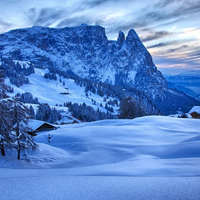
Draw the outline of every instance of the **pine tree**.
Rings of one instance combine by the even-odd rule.
[[[5,100],[0,100],[0,143],[1,155],[5,156],[5,148],[7,147],[12,148],[13,146],[13,140],[14,142],[12,135],[12,128],[11,113],[11,109],[9,103],[9,101]]]
[[[124,98],[120,103],[119,114],[119,118],[124,119],[132,119],[136,117],[144,116],[145,114],[145,112],[140,103],[136,99],[131,96]]]
[[[32,106],[32,104],[29,109],[29,115],[31,119],[35,119],[35,112]]]
[[[30,130],[31,129],[27,127],[28,121],[28,108],[23,104],[15,99],[14,102],[13,113],[13,117],[15,124],[14,129],[15,133],[16,147],[15,147],[17,150],[17,159],[20,159],[20,156],[22,149],[25,153],[27,157],[27,150],[30,149],[35,149],[37,146],[35,142],[33,140],[32,135],[31,137],[28,133]]]
[[[8,97],[6,94],[6,92],[8,88],[4,81],[5,75],[4,76],[4,71],[0,70],[0,99]]]
[[[12,122],[10,118],[11,118],[9,101],[6,99],[2,99],[8,97],[6,94],[7,88],[7,87],[4,81],[4,73],[1,69],[0,74],[0,143],[1,155],[5,156],[5,147],[11,147],[13,141],[11,133],[12,133]]]
[[[39,120],[46,121],[50,123],[54,123],[56,121],[61,119],[61,115],[59,111],[54,108],[52,110],[51,107],[47,104],[39,104],[38,111],[37,109],[36,115],[36,119]]]

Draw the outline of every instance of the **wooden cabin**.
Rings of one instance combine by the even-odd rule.
[[[38,135],[35,133],[39,132],[53,130],[57,129],[57,127],[49,123],[44,121],[36,120],[30,119],[32,120],[29,120],[28,124],[28,128],[29,128],[32,130],[28,133],[33,136]]]
[[[190,114],[192,118],[199,119],[200,119],[200,106],[195,106],[189,111],[189,115]]]

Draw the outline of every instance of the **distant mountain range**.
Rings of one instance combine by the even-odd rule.
[[[148,114],[156,114],[155,110],[162,114],[170,114],[175,112],[179,107],[186,112],[194,105],[200,105],[200,102],[189,96],[177,90],[170,89],[166,80],[160,71],[158,71],[152,60],[151,56],[142,43],[135,31],[131,29],[126,37],[120,30],[117,41],[109,41],[106,36],[104,27],[98,26],[91,26],[83,24],[79,26],[73,27],[60,28],[34,27],[30,28],[13,30],[4,34],[0,34],[0,52],[3,58],[7,58],[15,61],[28,62],[36,68],[49,68],[54,73],[67,73],[79,78],[88,80],[94,83],[102,83],[109,84],[115,87],[121,86],[129,91],[124,95],[132,95],[148,109]],[[168,78],[169,81],[173,78]],[[183,81],[187,81],[185,78]]]
[[[200,70],[193,70],[186,73],[182,73],[174,76],[166,76],[166,78],[167,80],[176,84],[179,85],[186,87],[199,87],[200,89]]]
[[[200,96],[200,70],[191,70],[191,71],[184,73],[179,74],[174,76],[165,75],[166,80],[168,81],[170,89],[171,88],[176,88],[181,91],[182,91],[191,96],[198,99]]]

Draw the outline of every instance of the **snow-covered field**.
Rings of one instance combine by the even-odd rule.
[[[200,179],[193,177],[164,177],[166,178],[161,177],[157,178],[153,177],[121,177],[117,176],[113,177],[109,176],[105,177],[99,176],[55,176],[53,175],[49,177],[40,176],[40,177],[4,178],[0,180],[0,191],[2,200],[19,200],[23,199],[30,200],[28,199],[41,200],[147,200],[198,200],[200,196]]]
[[[151,116],[138,118],[131,120],[108,120],[88,123],[60,126],[58,130],[40,133],[35,139],[39,145],[38,150],[30,155],[30,163],[23,161],[18,161],[9,157],[0,157],[0,187],[1,199],[106,199],[200,199],[200,120],[188,119],[181,119],[157,116]],[[52,140],[48,143],[48,134],[52,134]]]

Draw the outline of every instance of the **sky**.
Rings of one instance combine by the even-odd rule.
[[[141,40],[152,56],[155,64],[163,73],[171,74],[175,74],[191,70],[200,70],[200,0],[114,0],[42,0],[0,0],[0,33],[6,32],[12,29],[23,28],[35,26],[45,26],[58,28],[76,26],[85,23],[91,25],[99,25],[105,27],[107,36],[109,40],[117,40],[119,31],[123,31],[126,35],[130,29],[134,29],[138,34]]]

